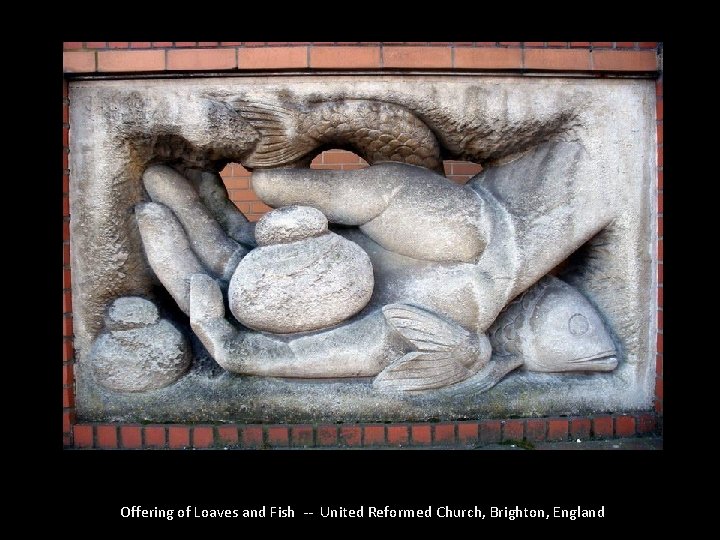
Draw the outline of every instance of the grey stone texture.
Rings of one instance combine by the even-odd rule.
[[[241,260],[230,281],[228,292],[230,309],[237,320],[249,328],[281,334],[317,330],[342,322],[358,312],[369,303],[373,289],[373,269],[368,255],[356,244],[326,230],[327,221],[320,211],[311,208],[293,207],[273,211],[260,220],[255,231],[259,246]]]
[[[99,383],[110,390],[122,392],[143,392],[163,388],[177,381],[187,370],[191,362],[191,353],[188,341],[174,325],[165,319],[158,319],[157,309],[153,303],[145,299],[134,297],[124,297],[116,300],[109,308],[107,331],[103,332],[94,343],[89,354],[89,362]]]
[[[655,170],[654,87],[649,81],[492,77],[356,75],[352,76],[281,76],[266,78],[73,82],[71,86],[71,224],[79,418],[167,421],[332,421],[409,420],[576,413],[650,407],[652,397],[655,315]],[[237,242],[253,233],[226,203],[226,192],[217,188],[217,172],[228,160],[259,168],[253,174],[254,190],[270,206],[309,205],[323,212],[335,233],[368,254],[374,277],[371,301],[355,316],[330,328],[286,335],[247,331],[231,319],[224,304],[224,280],[257,252],[331,237],[331,233],[248,251]],[[154,297],[157,279],[172,296],[180,325],[189,322],[200,343],[189,372],[172,386],[142,393],[115,394],[94,383],[89,351],[103,327],[107,305],[120,296]],[[486,337],[507,305],[553,270],[565,282],[532,309],[543,316],[533,324],[512,320],[539,340],[523,339],[521,357],[500,358]],[[425,350],[389,321],[383,306],[400,305],[426,315],[434,337],[467,334],[467,339],[442,341],[454,354]],[[591,342],[604,350],[588,355],[575,345],[563,361],[585,360],[583,367],[611,367],[610,342],[618,366],[611,372],[557,374],[559,354],[532,357],[531,350],[560,352],[561,334],[577,336],[602,326],[607,332]],[[352,148],[375,165],[363,171],[312,171],[302,166],[327,145]],[[435,143],[442,157],[482,162],[484,171],[465,186],[455,186],[431,170]],[[382,381],[411,371],[427,359],[437,379],[419,393],[383,388]],[[206,368],[209,356],[228,372],[219,375]],[[206,174],[214,186],[204,196],[200,182]],[[396,145],[404,132],[420,143]],[[306,136],[310,133],[321,143],[313,147]],[[349,135],[367,127],[358,140]]]

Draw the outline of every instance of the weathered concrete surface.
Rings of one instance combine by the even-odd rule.
[[[495,77],[333,76],[332,81],[322,77],[291,77],[162,81],[130,81],[79,82],[71,84],[71,222],[76,344],[78,348],[78,410],[80,418],[126,418],[227,419],[387,419],[553,413],[648,408],[652,398],[655,314],[654,217],[655,185],[654,90],[647,81],[531,79]],[[512,202],[505,179],[524,151],[548,139],[581,143],[577,160],[566,165],[586,178],[598,178],[572,194],[575,210],[602,197],[615,213],[601,233],[591,236],[602,215],[592,211],[587,226],[563,230],[562,207],[553,208],[554,194],[531,184],[544,181],[543,176],[526,178],[539,211],[524,217],[509,204],[510,219],[494,233],[502,237],[508,226],[518,226],[527,242],[520,246],[521,258],[503,261],[503,241],[487,244],[482,254],[489,266],[480,269],[463,262],[420,261],[399,255],[375,257],[384,248],[366,236],[349,228],[347,236],[360,235],[374,264],[379,258],[390,272],[405,274],[412,263],[420,270],[414,281],[427,280],[417,291],[428,291],[432,282],[442,287],[445,276],[460,273],[475,274],[474,282],[491,281],[502,284],[505,274],[490,271],[508,264],[525,279],[505,286],[505,295],[521,292],[539,278],[548,262],[537,242],[549,228],[579,249],[571,256],[561,276],[591,299],[611,328],[622,362],[613,374],[573,375],[513,374],[486,394],[466,396],[440,392],[418,400],[379,395],[364,382],[297,382],[229,376],[229,382],[202,382],[207,373],[201,350],[197,351],[191,374],[170,387],[145,394],[114,397],[86,379],[87,348],[102,327],[104,311],[111,299],[132,293],[152,297],[153,277],[145,262],[131,208],[145,199],[139,177],[147,164],[158,161],[217,170],[228,160],[242,161],[256,146],[258,132],[222,103],[238,96],[249,102],[281,101],[289,95],[300,102],[331,98],[380,100],[401,104],[433,129],[448,156],[482,161],[486,171],[469,187]],[[502,308],[473,301],[462,307],[472,287],[452,285],[423,304],[472,329],[474,308],[483,321]],[[371,303],[403,292],[388,282],[377,282]]]

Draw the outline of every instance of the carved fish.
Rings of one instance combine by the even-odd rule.
[[[579,291],[557,278],[546,276],[504,308],[488,331],[493,354],[485,372],[477,375],[479,386],[473,386],[474,390],[490,388],[509,372],[521,366],[527,371],[544,372],[572,372],[582,371],[601,372],[612,371],[618,364],[616,347],[605,326],[599,313]]]
[[[386,161],[394,161],[423,166],[442,173],[443,167],[439,144],[435,135],[429,127],[406,108],[395,104],[368,100],[349,100],[331,101],[314,104],[303,110],[266,103],[252,103],[238,100],[231,104],[261,135],[261,139],[252,153],[242,160],[243,165],[252,168],[266,168],[294,164],[313,153],[329,147],[346,148],[355,151],[371,164]]]
[[[373,385],[376,389],[415,392],[452,385],[470,377],[487,364],[491,352],[488,338],[483,334],[472,334],[460,326],[428,311],[406,304],[390,304],[381,308],[386,320],[416,351],[410,352],[390,364],[375,378]]]

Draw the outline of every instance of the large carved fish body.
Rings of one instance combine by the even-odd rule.
[[[371,164],[386,161],[393,161],[417,165],[441,172],[443,167],[437,138],[427,125],[404,107],[389,103],[366,100],[343,100],[311,104],[305,110],[266,103],[235,101],[232,106],[260,133],[261,138],[253,152],[242,161],[243,165],[252,168],[269,168],[294,164],[327,148],[347,148],[360,154]]]

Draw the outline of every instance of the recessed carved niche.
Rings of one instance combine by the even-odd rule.
[[[262,422],[423,420],[545,414],[568,414],[650,408],[654,373],[656,192],[654,87],[651,81],[480,76],[285,76],[261,77],[80,81],[71,83],[71,245],[78,416],[80,420],[177,422],[190,421]],[[274,209],[254,225],[229,200],[218,171],[231,161],[253,170],[252,185],[260,199]],[[359,171],[311,170],[311,160],[327,148],[351,149],[371,165]],[[464,186],[453,183],[441,173],[444,159],[472,160],[484,168]]]

